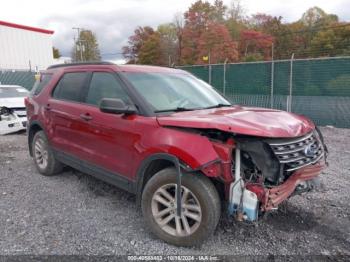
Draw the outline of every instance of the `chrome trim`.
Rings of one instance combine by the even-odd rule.
[[[287,145],[297,143],[305,140],[309,138],[313,135],[313,132],[312,132],[307,135],[302,137],[295,140],[292,140],[288,142],[274,143],[268,143],[272,146],[274,146]]]
[[[294,168],[287,169],[286,171],[293,171],[304,167],[309,165],[314,164],[320,160],[324,155],[323,151],[316,159],[305,164]]]

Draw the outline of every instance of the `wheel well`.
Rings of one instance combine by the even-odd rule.
[[[168,167],[174,166],[174,163],[168,160],[162,159],[156,159],[158,160],[153,160],[146,168],[144,172],[142,184],[141,189],[141,194],[142,192],[144,187],[151,177],[157,173],[158,172]]]
[[[28,134],[28,140],[29,152],[32,157],[32,141],[34,137],[34,136],[37,132],[42,130],[42,128],[37,124],[33,124],[30,128]]]
[[[144,188],[146,184],[151,178],[154,175],[158,172],[168,167],[174,166],[174,163],[171,161],[163,159],[156,159],[151,162],[146,168],[143,173],[143,177],[140,190],[138,192],[138,196],[139,200],[141,200],[141,196]],[[219,196],[223,203],[225,199],[225,191],[224,184],[222,181],[216,180],[218,179],[208,177],[209,179],[213,184],[218,192]],[[201,175],[206,176],[202,173],[198,171],[198,175]]]
[[[209,177],[209,179],[215,187],[219,195],[221,202],[222,203],[226,202],[225,201],[225,186],[223,182],[215,178]]]

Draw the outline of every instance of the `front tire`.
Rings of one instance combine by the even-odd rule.
[[[177,174],[175,168],[167,168],[157,173],[147,182],[142,195],[142,211],[146,222],[152,232],[161,239],[171,244],[179,246],[194,246],[199,245],[213,233],[219,221],[221,213],[221,208],[220,199],[217,190],[208,178],[199,174],[182,174],[182,180],[181,196],[182,202],[182,216],[178,217],[176,211],[176,180]]]
[[[44,132],[42,131],[38,131],[34,136],[32,143],[32,153],[35,165],[37,169],[42,175],[51,176],[56,174],[62,171],[64,165],[57,160],[56,160],[52,151],[50,147],[46,136]]]

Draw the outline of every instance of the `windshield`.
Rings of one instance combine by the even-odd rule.
[[[25,88],[18,86],[0,86],[0,98],[6,98],[23,97],[27,97],[29,93]]]
[[[230,106],[231,104],[219,94],[209,85],[203,81],[187,74],[137,72],[124,72],[123,75],[129,80],[139,93],[153,108],[154,112],[163,112],[192,110],[226,106]]]

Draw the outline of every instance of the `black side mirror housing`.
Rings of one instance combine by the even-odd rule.
[[[101,112],[117,114],[122,114],[131,115],[136,113],[137,111],[135,107],[131,105],[127,105],[120,99],[108,98],[105,98],[101,99],[99,107]]]

